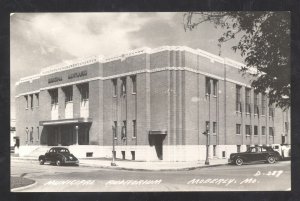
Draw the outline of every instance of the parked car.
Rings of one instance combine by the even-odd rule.
[[[251,147],[245,152],[237,153],[233,153],[231,154],[229,160],[228,158],[228,163],[230,164],[243,165],[241,164],[249,162],[262,161],[267,162],[272,164],[273,163],[280,159],[280,154],[272,149],[271,147],[263,146],[260,146],[256,147]]]
[[[70,152],[67,148],[61,147],[53,147],[44,154],[46,155],[40,155],[38,159],[39,160],[39,164],[42,165],[46,162],[54,163],[58,166],[62,165],[63,164],[74,164],[78,165],[79,164],[79,160],[72,154]]]

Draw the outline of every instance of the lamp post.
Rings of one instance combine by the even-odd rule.
[[[209,150],[209,133],[207,129],[206,131],[202,133],[205,135],[206,135],[206,156],[205,165],[209,165],[209,163],[210,165],[208,156]]]
[[[111,166],[116,166],[115,159],[115,144],[114,135],[116,131],[115,130],[114,126],[112,126],[112,131],[113,129],[112,136],[112,144],[113,148],[112,155],[112,159]]]

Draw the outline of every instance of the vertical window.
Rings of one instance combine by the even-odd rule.
[[[258,126],[254,126],[254,135],[258,135]]]
[[[207,133],[211,132],[210,131],[210,125],[209,121],[206,121],[205,124],[205,128]]]
[[[273,127],[269,127],[269,136],[274,136],[274,128]]]
[[[254,92],[254,114],[258,115],[259,114],[258,99],[258,92]]]
[[[206,85],[206,95],[211,94],[211,87],[210,78],[206,77],[206,82],[205,80],[206,84],[205,87]]]
[[[261,103],[262,109],[262,113],[261,111],[262,115],[265,115],[266,111],[266,94],[264,93],[262,93]]]
[[[49,91],[51,98],[51,104],[53,105],[58,103],[58,89],[54,89]]]
[[[262,132],[261,130],[262,133],[260,134],[265,135],[265,130],[266,130],[265,126],[262,126]]]
[[[35,94],[36,98],[36,106],[39,107],[39,93],[37,93]]]
[[[237,145],[237,153],[240,153],[241,149],[241,145]]]
[[[218,81],[217,80],[213,80],[213,95],[216,96],[217,96],[217,85]]]
[[[133,138],[137,137],[136,136],[136,120],[133,120]]]
[[[33,127],[31,127],[30,136],[30,142],[33,143],[33,138],[34,140],[33,135]]]
[[[126,139],[127,135],[126,122],[127,121],[123,121],[122,132],[121,137],[122,135],[122,139]]]
[[[215,122],[213,122],[213,132],[215,135],[217,128],[217,123]]]
[[[270,106],[269,109],[269,115],[270,117],[274,117],[274,110],[275,110],[273,106]]]
[[[30,106],[32,110],[33,108],[33,94],[31,94],[30,97]]]
[[[81,84],[78,86],[81,96],[81,101],[86,100],[90,99],[89,98],[89,84],[87,83],[83,84]]]
[[[25,97],[26,105],[26,109],[28,109],[28,95],[23,96]]]
[[[216,154],[216,145],[213,145],[213,155],[215,158]]]
[[[251,89],[247,88],[246,87],[245,96],[245,101],[246,113],[251,113],[250,102],[251,96],[250,98]]]
[[[73,101],[73,89],[71,85],[70,87],[66,87],[64,90],[65,94],[65,102],[69,102]]]
[[[250,125],[246,125],[245,127],[246,133],[246,135],[251,135],[251,126]]]
[[[132,84],[132,93],[135,94],[136,94],[136,76],[134,75],[135,76],[131,76]]]
[[[241,103],[241,86],[237,85],[236,86],[236,111],[238,112],[242,112]]]
[[[114,121],[113,124],[113,135],[116,140],[117,138],[117,121]]]
[[[116,97],[117,95],[117,79],[113,79],[112,81],[113,85],[113,96]]]
[[[121,87],[121,95],[124,95],[122,96],[126,95],[126,77],[122,78],[121,77],[122,82]]]
[[[236,124],[236,134],[241,134],[241,124]]]

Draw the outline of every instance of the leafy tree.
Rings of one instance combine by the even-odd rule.
[[[285,109],[290,107],[290,25],[290,12],[192,12],[184,14],[184,26],[185,30],[193,30],[202,23],[206,22],[210,22],[214,24],[216,28],[222,28],[224,31],[218,40],[219,41],[218,46],[221,47],[221,44],[234,38],[238,43],[231,48],[235,51],[239,51],[244,60],[245,66],[241,68],[241,72],[245,73],[250,69],[255,69],[256,73],[252,74],[251,84],[253,88],[259,92],[268,92],[269,101],[269,105],[274,104],[280,108]]]

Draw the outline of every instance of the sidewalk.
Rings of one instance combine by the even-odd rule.
[[[80,163],[79,165],[81,166],[88,167],[94,167],[114,169],[130,170],[151,171],[169,171],[176,170],[174,171],[183,170],[190,170],[198,168],[213,167],[228,164],[228,160],[226,159],[209,159],[210,165],[204,165],[205,161],[178,162],[158,161],[153,161],[149,162],[145,161],[138,161],[122,160],[118,159],[115,161],[116,165],[117,166],[111,166],[111,159],[101,158],[96,158],[92,159],[88,158],[90,159],[79,159]],[[36,158],[28,157],[17,157],[13,156],[12,155],[11,160],[25,160],[36,161],[38,165],[38,161]]]

